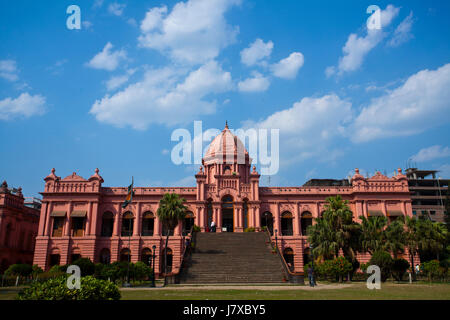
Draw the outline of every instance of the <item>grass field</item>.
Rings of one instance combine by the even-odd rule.
[[[435,283],[431,284],[427,283],[402,284],[390,283],[383,283],[381,290],[370,290],[366,288],[365,283],[346,284],[320,285],[316,288],[288,286],[282,288],[265,286],[258,289],[236,289],[235,286],[229,289],[221,285],[219,290],[212,287],[183,287],[175,286],[163,288],[145,289],[121,289],[122,299],[130,300],[305,300],[356,300],[360,299],[365,300],[395,300],[399,299],[404,300],[412,299],[425,300],[450,300],[450,284]],[[16,298],[19,288],[0,288],[0,300],[11,300]]]

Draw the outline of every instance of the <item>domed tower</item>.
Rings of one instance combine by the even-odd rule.
[[[243,143],[237,136],[233,135],[226,124],[224,129],[211,143],[202,161],[205,168],[206,180],[206,184],[217,184],[223,178],[231,178],[236,180],[241,183],[248,184],[249,182],[251,159]]]

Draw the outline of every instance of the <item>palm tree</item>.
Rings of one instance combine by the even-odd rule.
[[[371,254],[380,249],[384,249],[383,235],[383,231],[387,223],[387,218],[383,216],[379,216],[369,217],[360,216],[361,222],[361,238],[360,238],[362,250]]]
[[[438,261],[439,259],[439,253],[444,249],[446,241],[447,235],[447,229],[445,225],[441,223],[437,222],[433,222],[430,220],[426,220],[422,219],[418,221],[418,236],[420,240],[419,245],[419,249],[422,251],[428,251],[436,254]]]
[[[404,222],[398,219],[388,225],[384,232],[384,236],[383,237],[385,241],[385,245],[387,249],[391,251],[396,260],[399,252],[404,252],[404,248],[406,243],[406,236]]]
[[[180,198],[178,194],[172,193],[173,194],[166,193],[160,201],[159,206],[157,212],[158,217],[162,223],[163,228],[166,232],[165,253],[164,274],[167,275],[167,250],[170,231],[175,229],[179,221],[185,218],[187,208],[184,204],[185,200],[184,198]],[[165,285],[166,283],[166,276],[165,279]]]
[[[339,256],[339,251],[342,249],[345,256],[349,257],[353,262],[356,257],[357,245],[356,237],[358,239],[359,226],[352,220],[353,214],[348,205],[348,201],[342,199],[340,195],[326,198],[327,203],[322,218],[316,219],[316,225],[308,227],[308,240],[314,247],[313,252],[315,256],[321,256],[326,259]]]
[[[417,253],[420,245],[420,240],[418,232],[419,225],[419,221],[415,218],[406,216],[406,229],[405,233],[406,239],[406,246],[408,249],[409,254],[410,258],[412,274],[413,274],[413,279],[416,280],[416,277],[414,265],[414,257]]]

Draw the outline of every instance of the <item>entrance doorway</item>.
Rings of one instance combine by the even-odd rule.
[[[233,198],[230,196],[225,196],[222,200],[222,227],[224,231],[229,232],[233,232],[234,224],[234,213]]]

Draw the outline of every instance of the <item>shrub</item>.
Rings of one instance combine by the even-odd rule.
[[[81,273],[82,276],[93,275],[95,272],[95,266],[93,262],[88,258],[80,258],[73,262],[73,265],[76,265],[80,267]]]
[[[37,265],[33,265],[32,268],[32,276],[35,277],[36,277],[44,272],[42,268],[41,268]]]
[[[67,269],[67,265],[55,265],[53,266],[52,266],[48,272],[51,273],[65,273]]]
[[[133,278],[137,279],[138,280],[144,280],[148,278],[152,275],[152,268],[148,266],[143,262],[140,261],[135,264],[134,263],[133,274]]]
[[[401,259],[393,259],[392,274],[396,281],[402,281],[405,274],[408,269],[409,269],[410,265],[408,261],[400,258]]]
[[[430,260],[432,261],[423,262],[421,265],[421,269],[428,278],[430,282],[434,277],[435,277],[439,275],[440,268],[439,263],[439,261],[435,260]]]
[[[27,264],[13,264],[12,266],[11,264],[5,272],[5,275],[10,276],[19,276],[26,277],[30,275],[31,275],[33,270],[31,265]]]
[[[244,229],[244,232],[255,232],[255,228],[253,227],[248,227]]]
[[[193,232],[200,232],[201,230],[201,228],[199,226],[195,225],[193,227]]]
[[[67,287],[67,276],[62,276],[57,278],[51,279],[41,283],[39,282],[33,283],[31,286],[20,291],[18,297],[19,300],[119,300],[121,296],[118,287],[113,283],[103,280],[96,279],[91,276],[81,277],[81,289],[72,289],[72,290]]]
[[[381,272],[381,281],[384,282],[388,279],[392,272],[393,262],[393,260],[389,252],[379,250],[374,252],[369,262],[369,265],[376,265],[380,268]]]
[[[353,270],[353,266],[352,265],[345,257],[339,256],[333,260],[333,267],[335,274],[335,275],[339,277],[339,282],[342,282],[342,278],[346,275],[347,275]]]

